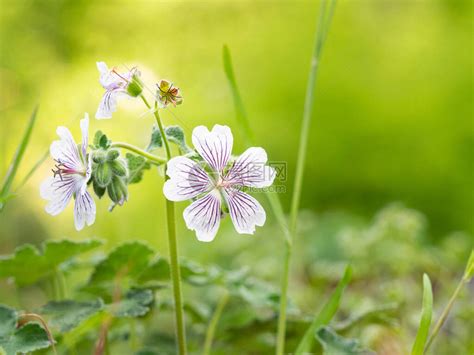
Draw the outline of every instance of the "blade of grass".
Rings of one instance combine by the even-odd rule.
[[[248,118],[237,84],[232,64],[232,60],[228,46],[224,44],[223,49],[223,62],[224,70],[230,86],[233,97],[234,102],[236,111],[236,117],[243,136],[248,143],[253,144],[254,139],[253,137],[253,133],[250,126]]]
[[[455,290],[448,303],[441,313],[440,317],[436,323],[431,334],[428,339],[427,344],[426,342],[425,352],[427,352],[429,348],[444,324],[453,306],[455,301],[459,294],[465,284],[467,284],[474,275],[474,249],[471,253],[466,266],[464,274],[461,280]]]
[[[225,73],[229,83],[233,98],[237,121],[241,130],[242,134],[247,145],[255,146],[255,142],[243,101],[242,101],[233,70],[231,53],[227,45],[223,45],[223,64]],[[290,244],[290,238],[287,220],[279,197],[274,193],[268,191],[264,191],[277,221],[284,234],[286,242]]]
[[[17,149],[12,161],[10,165],[3,183],[2,188],[0,192],[0,211],[4,208],[5,202],[9,196],[11,187],[19,166],[23,157],[25,151],[30,139],[31,135],[36,119],[38,110],[38,106],[36,106],[31,115],[27,126],[22,139]]]
[[[423,354],[431,323],[433,303],[433,299],[432,288],[430,280],[427,274],[423,274],[423,294],[422,311],[421,316],[420,323],[411,354],[414,355],[421,355]]]
[[[336,288],[332,294],[319,312],[315,317],[302,338],[294,354],[301,354],[311,352],[314,343],[316,331],[322,326],[328,324],[334,316],[339,307],[343,292],[351,280],[352,274],[352,269],[350,265],[348,265],[345,270],[343,277],[339,282]]]
[[[31,177],[34,173],[48,157],[49,155],[49,150],[50,149],[46,150],[42,157],[36,162],[30,170],[21,181],[15,191],[17,191],[23,187]]]
[[[327,36],[336,4],[336,0],[330,0],[329,10],[327,10],[327,0],[322,0],[320,8],[318,24],[315,35],[315,40],[308,80],[306,92],[302,123],[299,142],[294,187],[291,204],[289,222],[290,241],[287,246],[287,252],[285,255],[284,266],[281,284],[280,313],[279,316],[277,338],[277,347],[276,351],[277,355],[282,355],[285,351],[286,321],[286,302],[290,268],[291,262],[291,250],[297,231],[297,221],[301,195],[309,135],[314,103],[315,95],[316,82],[323,45]]]
[[[204,348],[203,355],[210,355],[215,332],[219,321],[225,306],[229,299],[229,294],[227,290],[225,290],[218,303],[208,326],[206,333]]]

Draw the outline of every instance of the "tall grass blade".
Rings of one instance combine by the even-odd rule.
[[[311,352],[314,343],[316,331],[322,326],[327,325],[331,320],[333,318],[339,307],[343,292],[351,280],[352,274],[352,269],[350,265],[348,265],[345,270],[344,274],[333,293],[323,307],[315,317],[300,342],[295,352],[296,355]]]
[[[0,213],[4,207],[7,200],[9,199],[11,187],[21,161],[30,139],[36,119],[38,110],[38,106],[36,106],[31,115],[27,126],[22,139],[19,145],[13,158],[12,162],[9,167],[0,192]]]
[[[423,355],[425,346],[427,340],[431,323],[433,304],[433,299],[432,288],[430,280],[427,274],[423,274],[423,293],[422,312],[421,316],[420,323],[411,354],[414,355]]]
[[[231,56],[230,51],[227,45],[223,45],[223,62],[224,70],[230,86],[233,98],[236,111],[236,117],[243,136],[247,143],[252,144],[254,140],[253,135],[245,108],[237,84],[232,64],[232,60]]]

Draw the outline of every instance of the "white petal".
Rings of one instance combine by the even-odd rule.
[[[218,191],[214,190],[206,195],[195,201],[183,211],[183,216],[187,226],[191,230],[195,230],[198,241],[208,242],[212,241],[216,234],[220,224],[221,214],[221,199]]]
[[[54,159],[63,164],[68,168],[78,171],[83,171],[83,164],[76,144],[69,130],[65,127],[59,126],[56,131],[61,140],[53,141],[50,147],[50,153],[53,158]]]
[[[96,62],[100,75],[99,83],[107,90],[116,86],[115,84],[119,78],[113,73],[111,72],[105,63],[105,62]]]
[[[49,201],[45,208],[46,212],[54,216],[58,214],[64,210],[71,199],[73,195],[80,185],[80,181],[77,180],[71,176],[66,177],[61,180],[59,176],[47,178],[40,186],[40,194],[42,198]]]
[[[163,193],[168,200],[175,201],[184,201],[195,197],[208,189],[210,185],[210,181],[207,173],[203,170],[199,164],[188,158],[182,156],[171,159],[167,164],[166,172],[170,179],[165,182],[163,189]]]
[[[209,165],[217,172],[221,172],[226,165],[230,157],[233,144],[233,137],[230,128],[227,126],[215,125],[211,132],[204,126],[198,126],[193,130],[192,139],[193,144],[198,152]]]
[[[93,224],[95,220],[96,212],[96,206],[94,201],[92,197],[86,190],[82,195],[78,194],[75,201],[74,213],[75,225],[77,231],[81,230],[86,223],[89,226]]]
[[[82,155],[84,159],[86,158],[86,154],[88,143],[88,138],[89,120],[89,116],[86,112],[84,118],[80,121],[80,125],[82,134]]]
[[[235,162],[224,179],[235,185],[262,188],[270,186],[273,182],[276,175],[275,171],[272,167],[266,166],[267,159],[267,155],[264,149],[259,147],[251,147],[246,150]]]
[[[255,231],[255,226],[263,226],[266,219],[266,215],[265,211],[258,201],[249,195],[236,189],[226,189],[226,198],[229,209],[229,212],[234,226],[238,233],[243,234],[253,234]]]

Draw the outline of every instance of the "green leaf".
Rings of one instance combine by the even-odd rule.
[[[422,312],[421,316],[420,323],[414,345],[413,346],[411,354],[414,355],[423,355],[426,342],[429,332],[431,323],[433,303],[433,298],[431,282],[427,274],[423,274],[423,295]]]
[[[474,275],[474,250],[472,250],[467,264],[466,267],[463,278],[465,279],[463,280],[469,281]]]
[[[2,211],[8,198],[10,194],[11,187],[16,174],[30,139],[31,135],[36,119],[38,110],[38,106],[36,106],[31,115],[27,126],[22,139],[16,151],[12,161],[9,167],[0,192],[0,212]]]
[[[247,144],[251,144],[253,141],[253,135],[245,108],[238,88],[234,73],[230,51],[226,44],[223,47],[223,64],[225,73],[228,80],[231,91],[233,98],[236,111],[236,117],[240,127],[242,131],[242,135],[246,141]]]
[[[111,295],[117,286],[124,286],[135,282],[140,276],[149,266],[151,262],[150,260],[155,253],[149,246],[141,242],[135,241],[122,244],[111,251],[106,258],[97,264],[84,290],[91,291],[96,287],[100,295]]]
[[[145,315],[149,311],[154,299],[152,290],[144,289],[142,290],[138,289],[128,291],[124,298],[119,301],[119,302],[111,304],[107,306],[108,311],[116,317],[137,317]]]
[[[180,262],[180,267],[181,275],[184,281],[196,286],[202,286],[212,284],[217,282],[221,278],[222,274],[220,270],[216,267],[212,266],[205,267],[195,262],[183,258]]]
[[[314,335],[317,329],[322,326],[328,324],[338,310],[342,294],[349,283],[352,276],[352,269],[350,265],[348,265],[345,270],[343,277],[338,284],[335,290],[312,322],[310,326],[305,333],[296,350],[295,354],[302,354],[307,352],[311,352],[314,341]]]
[[[104,306],[102,299],[97,299],[92,301],[80,302],[72,300],[56,301],[52,301],[48,303],[40,309],[40,313],[49,316],[50,325],[58,329],[62,333],[67,332],[76,327],[85,320],[102,310]]]
[[[18,329],[18,313],[13,309],[6,306],[0,305],[0,351],[2,348],[6,355],[14,355],[18,353],[25,353],[49,347],[51,343],[46,332],[39,324],[33,323],[28,323]]]
[[[132,154],[133,153],[127,153],[126,158],[128,166],[129,174],[128,180],[128,184],[131,184],[140,182],[143,176],[143,170],[151,168],[149,164],[144,157]]]
[[[174,143],[178,145],[182,153],[187,153],[192,151],[192,149],[187,146],[183,129],[179,126],[169,126],[165,128],[165,133],[169,141]]]
[[[347,355],[361,355],[376,354],[369,350],[361,348],[361,347],[358,341],[354,339],[348,339],[341,336],[336,333],[329,327],[322,327],[317,331],[316,336],[322,345],[324,350],[323,354],[328,355],[342,354]]]
[[[398,324],[398,320],[396,314],[399,309],[399,305],[395,303],[391,303],[384,305],[370,308],[360,313],[350,317],[344,321],[340,322],[333,326],[334,329],[339,332],[345,332],[357,326],[362,326],[368,324],[381,324],[386,325],[392,327],[396,327]]]
[[[6,306],[0,304],[0,339],[4,338],[9,337],[14,330],[15,330],[18,316],[18,314],[16,310]]]
[[[29,285],[52,275],[58,267],[78,255],[100,246],[102,242],[95,240],[77,241],[65,240],[53,241],[44,242],[40,250],[31,244],[26,244],[16,249],[12,255],[0,256],[0,278],[13,277],[17,285],[22,286]]]
[[[163,145],[163,141],[161,133],[159,129],[155,126],[153,126],[152,131],[150,142],[148,145],[148,148],[147,146],[146,151],[151,151],[155,149],[161,148]]]

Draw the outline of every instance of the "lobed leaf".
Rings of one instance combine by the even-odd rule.
[[[18,328],[18,312],[7,306],[0,305],[0,354],[2,350],[7,355],[14,355],[18,353],[25,353],[49,347],[51,345],[47,333],[39,324],[33,323],[28,323]]]
[[[77,327],[81,323],[95,314],[101,311],[104,307],[103,301],[100,298],[92,301],[79,302],[72,300],[56,301],[52,301],[48,303],[40,309],[40,313],[49,316],[50,325],[58,329],[62,333],[67,332]]]
[[[329,323],[339,308],[340,301],[343,293],[350,281],[352,276],[352,269],[350,265],[348,265],[345,270],[343,277],[338,284],[335,290],[318,314],[316,316],[302,338],[295,352],[297,354],[302,354],[307,352],[311,352],[312,347],[314,343],[314,335],[318,328]]]
[[[55,241],[45,241],[40,249],[30,244],[26,244],[16,249],[13,254],[5,256],[0,256],[0,278],[13,277],[17,285],[22,286],[29,285],[52,275],[58,267],[80,254],[84,253],[102,245],[102,242],[95,240],[77,241],[65,240]]]
[[[129,170],[128,184],[132,184],[137,183],[141,181],[143,176],[143,170],[150,169],[150,165],[144,157],[132,154],[127,152],[125,157],[127,161],[128,170]]]
[[[160,130],[155,126],[153,126],[150,141],[146,149],[146,151],[151,151],[155,149],[161,148],[163,145],[163,139]]]
[[[151,264],[151,259],[156,252],[146,244],[136,241],[122,244],[111,251],[106,258],[97,264],[91,275],[87,284],[84,288],[87,291],[104,296],[111,296],[114,291],[118,286],[123,287],[127,287],[131,284],[137,282],[143,272],[148,269]]]
[[[430,328],[432,315],[433,302],[433,298],[431,282],[427,274],[423,274],[423,295],[422,312],[421,316],[420,323],[411,354],[414,355],[423,355],[425,346],[427,340]]]
[[[317,339],[319,340],[323,347],[323,354],[328,355],[342,354],[347,355],[363,355],[376,354],[369,350],[362,348],[357,340],[353,339],[348,339],[341,336],[336,333],[329,327],[322,327],[315,334]]]
[[[147,289],[137,289],[128,291],[124,298],[117,302],[106,306],[108,311],[116,317],[137,317],[145,315],[149,311],[154,299],[152,290]]]

